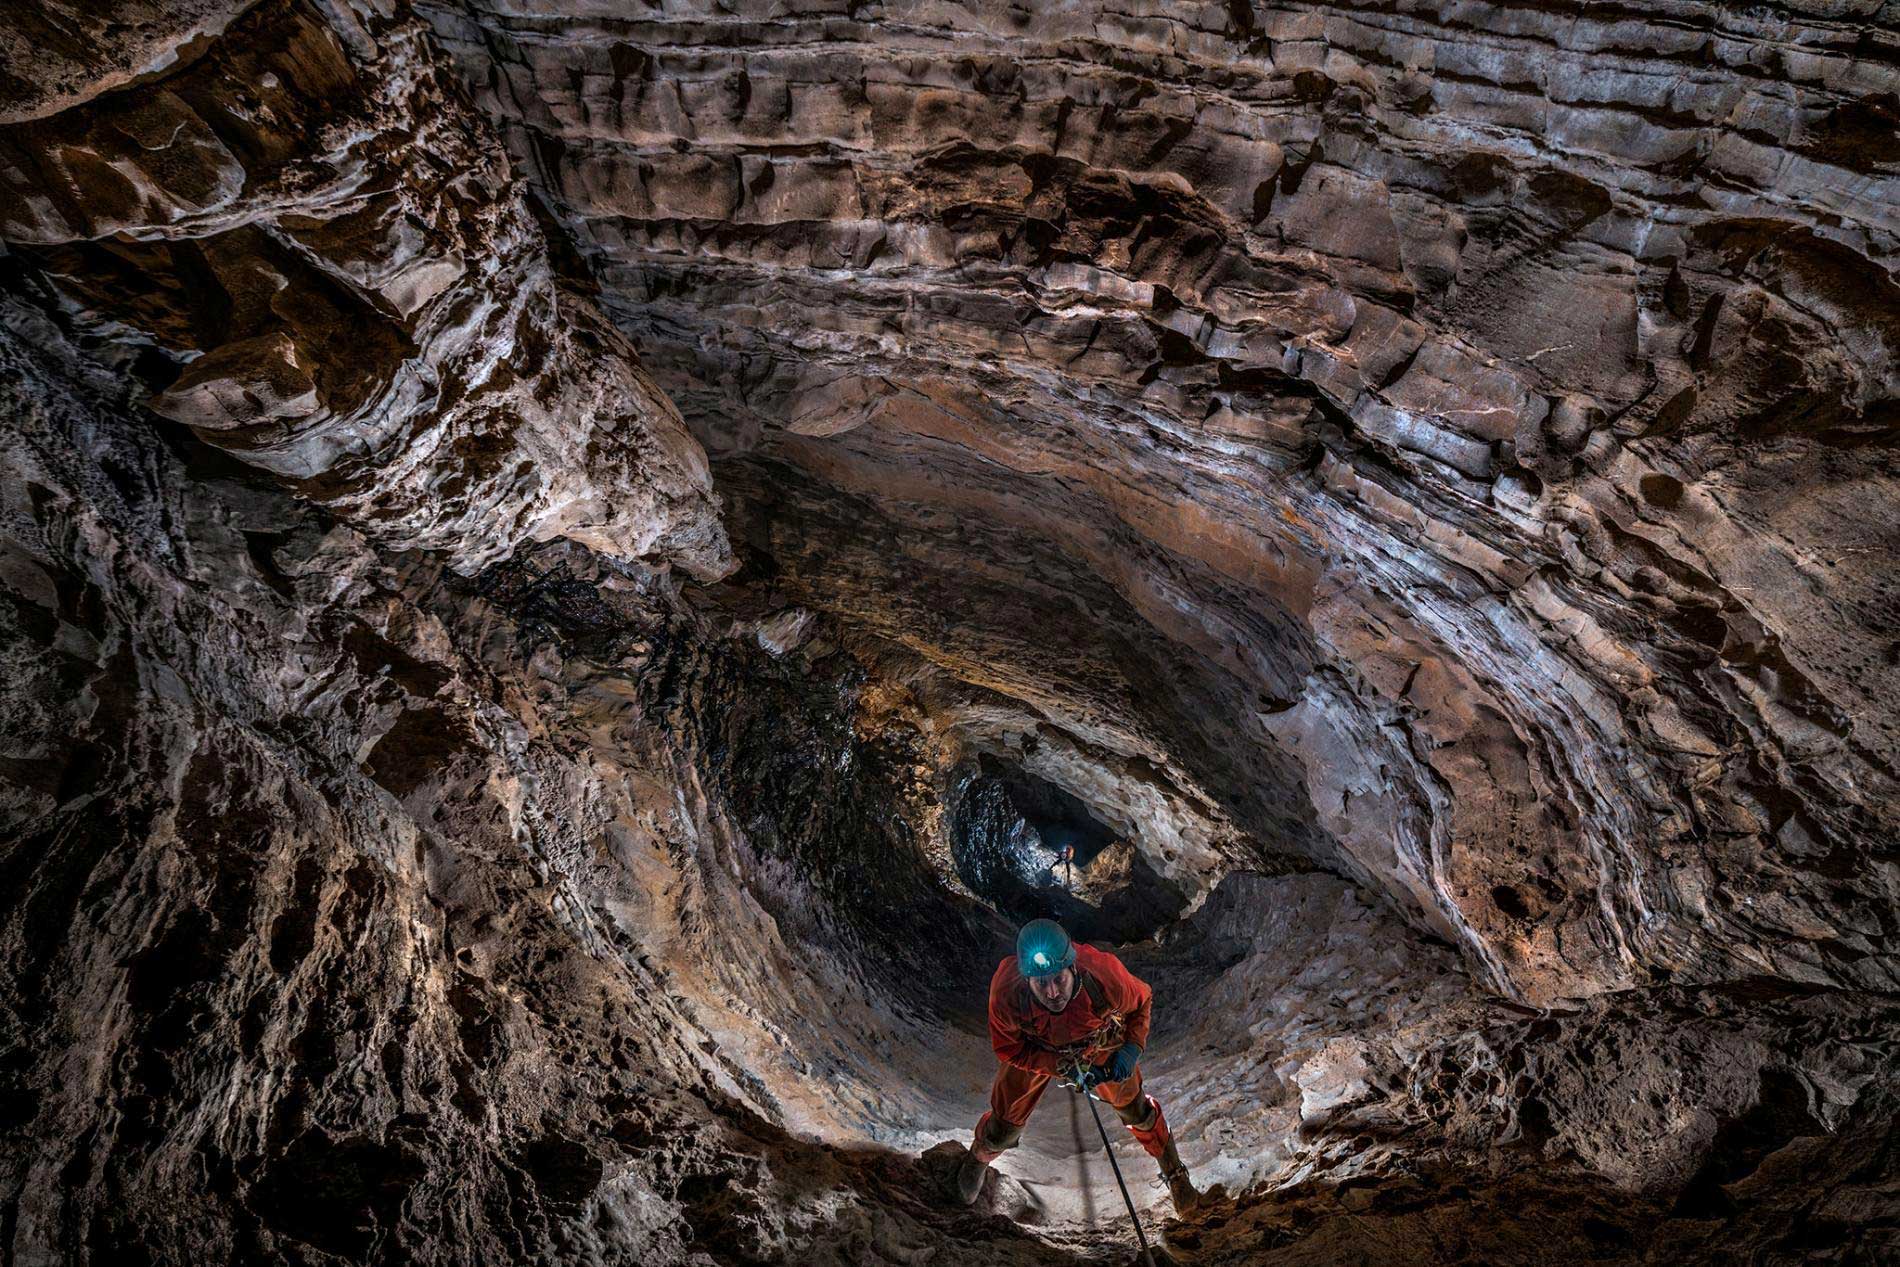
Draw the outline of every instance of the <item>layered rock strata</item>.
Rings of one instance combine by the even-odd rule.
[[[0,822],[0,1242],[12,1262],[685,1262],[702,1252],[748,1261],[858,1261],[870,1240],[923,1243],[939,1221],[900,1160],[863,1142],[917,1117],[938,1032],[919,1018],[935,990],[976,992],[981,983],[921,962],[932,945],[975,967],[990,950],[981,910],[941,892],[928,866],[902,867],[910,807],[904,735],[856,736],[848,665],[775,667],[764,651],[716,638],[674,605],[661,572],[567,557],[524,559],[474,581],[455,578],[444,556],[393,554],[186,439],[176,451],[120,399],[124,381],[70,357],[45,319],[10,308],[0,332],[0,438],[8,455],[0,562],[4,790]],[[1037,1243],[992,1229],[997,1261],[1035,1261]],[[897,917],[929,937],[910,944],[882,932]]]
[[[0,1259],[16,1262],[1099,1264],[1133,1247],[1080,1106],[1055,1096],[972,1212],[943,1192],[992,1071],[981,990],[1010,930],[958,862],[963,827],[1015,833],[1027,810],[966,804],[971,770],[1078,802],[1106,839],[1080,897],[1127,908],[1125,955],[1159,992],[1147,1071],[1211,1200],[1185,1221],[1131,1156],[1135,1199],[1189,1262],[1238,1263],[1881,1262],[1896,1258],[1895,771],[1895,23],[1871,0],[1737,10],[1686,0],[1640,14],[1596,5],[592,5],[211,0],[179,6],[16,5],[0,22]]]
[[[1682,2],[1642,15],[1590,5],[679,5],[655,13],[478,0],[424,9],[599,279],[602,298],[710,448],[742,531],[786,594],[1016,705],[972,719],[975,743],[1086,754],[1040,771],[1082,793],[1136,767],[1168,809],[1134,820],[1157,867],[1199,893],[1225,870],[1306,854],[1374,884],[1464,951],[1495,987],[1543,1002],[1648,983],[1755,976],[1890,988],[1894,982],[1895,554],[1896,40],[1877,2],[1753,8]]]
[[[8,27],[10,75],[47,74],[46,94],[16,99],[0,132],[0,236],[74,323],[132,355],[158,388],[146,407],[264,470],[392,546],[445,550],[466,570],[506,556],[520,544],[565,536],[620,558],[674,559],[705,578],[730,568],[701,453],[626,343],[593,308],[555,285],[545,244],[506,158],[407,10],[276,0],[208,15],[189,5],[137,24],[137,42],[111,23],[25,13]],[[107,40],[88,57],[144,64],[139,74],[99,74],[82,92],[65,86],[62,60],[31,61],[38,23]],[[202,38],[213,17],[226,24],[216,39]]]

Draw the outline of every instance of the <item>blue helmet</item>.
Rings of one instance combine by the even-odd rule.
[[[1025,977],[1030,978],[1054,975],[1074,965],[1076,956],[1072,942],[1060,925],[1050,919],[1036,919],[1024,925],[1018,935],[1016,949],[1019,971]]]

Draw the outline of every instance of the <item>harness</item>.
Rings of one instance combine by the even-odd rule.
[[[1105,990],[1095,977],[1078,965],[1074,968],[1081,989],[1085,992],[1101,1022],[1096,1029],[1067,1045],[1059,1048],[1040,1041],[1032,1032],[1024,1036],[1037,1047],[1056,1053],[1066,1067],[1081,1061],[1089,1051],[1118,1045],[1126,1022],[1122,1013],[1108,1010]],[[1034,1015],[1028,1009],[1038,1006],[1025,980],[1021,988],[1020,1001],[1025,1015]]]

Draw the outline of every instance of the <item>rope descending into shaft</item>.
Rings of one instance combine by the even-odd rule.
[[[1088,1101],[1119,1188],[1135,1228],[1144,1267],[1156,1267],[1143,1230],[1105,1128],[1099,1115],[1094,1094],[1086,1089],[1082,1077],[1084,1070],[1079,1062],[1071,1075],[1073,1089],[1080,1091]]]

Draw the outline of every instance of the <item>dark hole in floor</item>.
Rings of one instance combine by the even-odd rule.
[[[969,891],[1014,923],[1040,917],[1058,919],[1078,940],[1125,943],[1143,940],[1177,919],[1187,903],[1184,893],[1153,869],[1134,840],[1097,819],[1085,802],[1045,780],[985,754],[955,781],[951,810],[953,855],[958,878]]]

